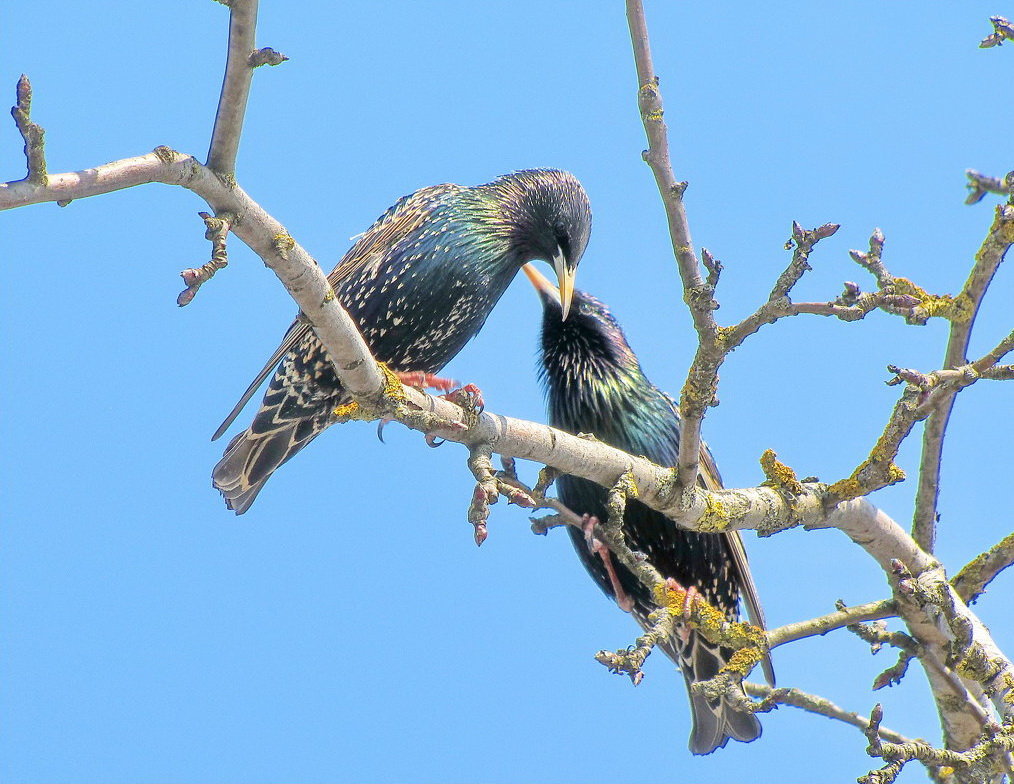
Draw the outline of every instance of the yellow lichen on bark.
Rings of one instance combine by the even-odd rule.
[[[786,491],[794,496],[800,495],[804,489],[802,484],[798,479],[793,469],[778,460],[775,452],[767,448],[760,458],[760,464],[767,478],[765,484]]]
[[[732,673],[745,677],[764,657],[767,647],[767,638],[763,629],[746,623],[729,621],[724,614],[709,604],[698,594],[692,596],[688,603],[686,590],[668,583],[660,583],[653,588],[655,603],[664,611],[675,617],[688,615],[688,620],[710,643],[733,649],[734,653],[720,671]]]
[[[696,530],[706,533],[719,533],[727,531],[731,520],[731,515],[725,504],[712,494],[707,492],[704,499],[704,510]]]
[[[333,409],[332,415],[338,422],[343,423],[353,420],[362,421],[370,421],[380,418],[389,407],[403,402],[407,399],[403,389],[403,384],[396,374],[383,362],[377,363],[384,377],[384,384],[378,395],[379,403],[376,407],[372,406],[366,406],[354,400],[340,405]]]

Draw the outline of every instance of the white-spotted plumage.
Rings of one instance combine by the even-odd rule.
[[[568,431],[590,433],[603,442],[663,465],[674,465],[678,460],[680,420],[676,402],[649,383],[619,326],[603,304],[583,292],[575,292],[569,319],[560,321],[560,304],[550,283],[530,274],[543,299],[544,313],[540,372],[547,392],[550,424]],[[635,499],[629,499],[622,528],[630,548],[643,554],[665,579],[672,578],[684,587],[695,589],[730,620],[737,620],[740,597],[744,599],[752,623],[763,626],[764,620],[739,533],[705,534],[680,529],[661,515]],[[708,754],[732,738],[749,742],[761,734],[761,725],[754,714],[738,710],[726,698],[711,702],[690,688],[692,684],[714,677],[732,653],[709,643],[697,630],[679,622],[672,638],[663,642],[661,648],[679,666],[687,684],[694,719],[689,748],[696,754]],[[560,500],[578,514],[604,518],[607,514],[605,489],[579,477],[563,476],[556,482]],[[649,591],[622,564],[613,561],[617,577],[638,623],[646,630],[653,624],[649,616],[658,609]],[[600,556],[589,551],[582,531],[568,529],[583,564],[603,591],[616,599],[614,585]],[[701,452],[702,478],[707,489],[721,489],[721,479],[706,445]],[[769,661],[764,661],[765,675],[774,680]]]
[[[398,201],[361,235],[328,277],[337,298],[355,320],[376,358],[399,372],[436,373],[479,331],[490,311],[523,264],[534,259],[550,260],[566,246],[568,271],[572,276],[587,243],[591,220],[587,198],[579,182],[569,173],[553,170],[528,170],[505,175],[490,183],[473,187],[445,184],[422,189]],[[271,474],[333,422],[332,411],[348,399],[327,356],[308,324],[297,319],[276,351],[214,436],[222,435],[265,378],[275,369],[261,406],[250,428],[233,438],[213,473],[213,482],[237,514],[247,510]]]

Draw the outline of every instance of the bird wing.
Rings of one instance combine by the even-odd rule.
[[[371,266],[380,264],[388,257],[400,240],[406,237],[418,236],[420,228],[427,220],[431,220],[434,206],[448,195],[466,189],[461,186],[447,183],[423,188],[400,199],[378,218],[370,228],[356,238],[356,242],[328,275],[328,279],[332,286],[340,286],[342,282]]]
[[[429,216],[432,205],[448,194],[463,190],[462,186],[447,183],[423,188],[400,199],[378,218],[370,228],[358,237],[356,242],[328,275],[330,285],[339,290],[343,282],[371,266],[380,266],[400,239],[413,234]],[[286,354],[305,337],[312,327],[301,315],[289,328],[279,346],[267,361],[212,437],[212,441],[219,439],[232,424],[260,386]]]
[[[757,589],[750,570],[747,554],[739,531],[731,531],[721,535],[726,539],[730,553],[740,575],[742,594],[748,618],[753,625],[766,629],[766,624]],[[701,469],[700,474],[702,485],[708,490],[713,492],[723,489],[722,481],[712,454],[706,444],[702,442],[700,457]],[[765,656],[762,665],[766,680],[773,686],[775,682],[774,672],[770,656]]]
[[[221,437],[232,424],[262,383],[294,345],[298,343],[307,333],[311,328],[308,322],[301,318],[297,318],[286,333],[281,344],[270,357],[238,401],[229,414],[214,433],[211,440],[214,441]]]

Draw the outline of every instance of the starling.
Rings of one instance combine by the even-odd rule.
[[[424,188],[395,202],[357,241],[328,276],[338,298],[360,329],[374,356],[398,373],[424,375],[437,373],[477,332],[522,265],[537,258],[553,264],[563,295],[562,318],[567,316],[575,272],[590,236],[591,214],[586,192],[573,174],[556,170],[527,170],[504,175],[490,183],[473,187],[445,184]],[[305,320],[296,318],[277,349],[212,438],[220,438],[274,367],[262,404],[249,428],[233,438],[213,472],[213,483],[237,515],[247,510],[271,474],[333,422],[333,409],[349,400],[321,343]]]
[[[635,455],[642,455],[661,465],[677,464],[681,422],[675,401],[648,381],[617,322],[605,305],[582,291],[573,291],[570,319],[561,321],[561,297],[554,285],[529,265],[524,268],[543,301],[540,376],[546,391],[550,425],[574,433],[591,433],[601,441]],[[739,532],[707,534],[677,528],[661,514],[631,498],[627,503],[622,527],[630,548],[643,554],[665,579],[675,579],[680,585],[696,589],[707,602],[733,620],[738,620],[738,601],[742,595],[753,623],[763,626],[763,617]],[[662,649],[683,673],[690,695],[693,725],[689,746],[693,754],[707,754],[725,745],[730,737],[748,743],[761,735],[761,725],[754,714],[737,711],[723,700],[715,703],[690,690],[690,684],[714,677],[733,652],[712,645],[694,630],[679,622],[672,638],[662,643]],[[583,532],[570,526],[571,539],[587,571],[606,594],[631,611],[643,629],[650,628],[649,614],[658,609],[649,592],[628,569],[614,559],[609,564],[590,550]],[[606,519],[607,490],[587,480],[565,474],[556,482],[560,500],[575,513]],[[722,483],[707,447],[701,450],[702,485],[717,490]],[[765,675],[773,679],[769,661],[765,662]]]

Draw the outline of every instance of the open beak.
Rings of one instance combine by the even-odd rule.
[[[553,259],[553,266],[558,278],[559,288],[559,299],[562,310],[562,319],[566,320],[570,309],[574,288],[574,280],[576,271],[568,266],[565,256],[561,250]]]
[[[521,267],[524,272],[541,298],[544,300],[553,302],[557,305],[561,305],[560,293],[556,286],[540,272],[536,266],[530,262]]]

